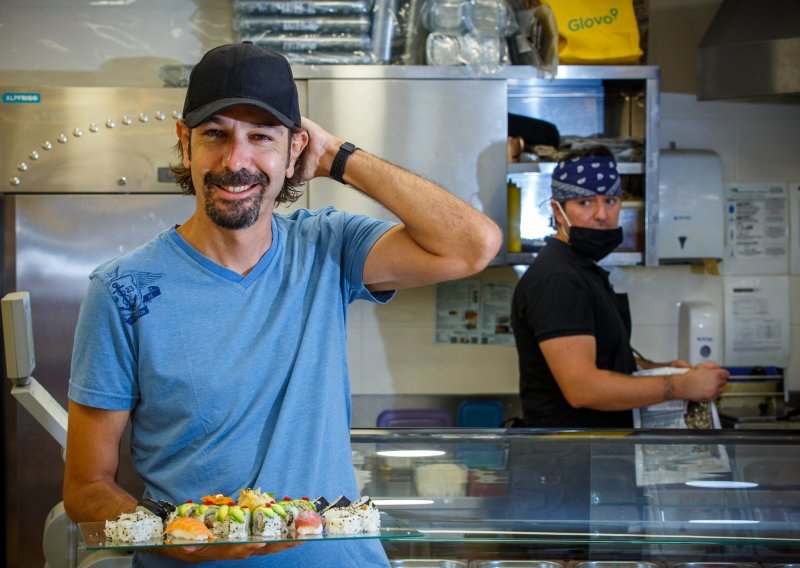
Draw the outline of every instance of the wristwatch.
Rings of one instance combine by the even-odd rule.
[[[340,147],[334,159],[330,170],[329,177],[334,180],[340,183],[344,183],[343,178],[346,163],[348,159],[356,149],[355,145],[346,141]]]

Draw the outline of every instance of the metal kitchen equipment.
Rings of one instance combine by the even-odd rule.
[[[174,123],[183,106],[183,89],[141,89],[85,88],[40,89],[3,87],[0,108],[0,169],[3,191],[0,201],[3,223],[2,292],[30,291],[34,342],[37,347],[37,380],[65,408],[73,337],[80,303],[88,287],[88,275],[96,266],[137,246],[170,225],[183,222],[194,208],[194,200],[181,195],[168,173],[168,163],[177,159],[171,150],[175,142]],[[60,446],[5,391],[3,397],[5,465],[4,526],[7,542],[15,542],[27,559],[41,554],[43,526],[54,504],[61,500],[62,466]],[[141,483],[134,473],[126,446],[121,453],[119,483],[135,495],[141,494]]]

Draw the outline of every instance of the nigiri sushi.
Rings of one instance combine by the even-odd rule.
[[[294,528],[298,536],[318,534],[322,533],[324,522],[324,518],[320,514],[310,510],[301,510],[294,519]]]
[[[198,541],[213,541],[217,539],[199,518],[189,517],[177,517],[169,524],[163,532],[167,535],[176,538]]]

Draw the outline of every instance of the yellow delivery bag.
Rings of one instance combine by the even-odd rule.
[[[638,62],[643,54],[640,44],[640,38],[637,20],[632,0],[544,0],[550,7],[555,17],[559,35],[559,64],[629,64]]]

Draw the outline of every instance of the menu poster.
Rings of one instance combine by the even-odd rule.
[[[510,282],[485,282],[478,279],[468,279],[437,284],[436,290],[436,344],[515,345],[510,323],[510,308],[514,285]]]
[[[724,365],[729,366],[784,366],[788,365],[790,324],[789,317],[789,283],[788,276],[762,276],[736,277],[730,276],[724,278],[724,324],[725,352]]]
[[[786,183],[763,183],[739,183],[726,185],[726,257],[723,267],[724,274],[786,274],[788,265],[789,233],[789,213]]]
[[[790,274],[795,275],[800,275],[800,182],[789,183],[789,206],[791,219],[790,228]]]

